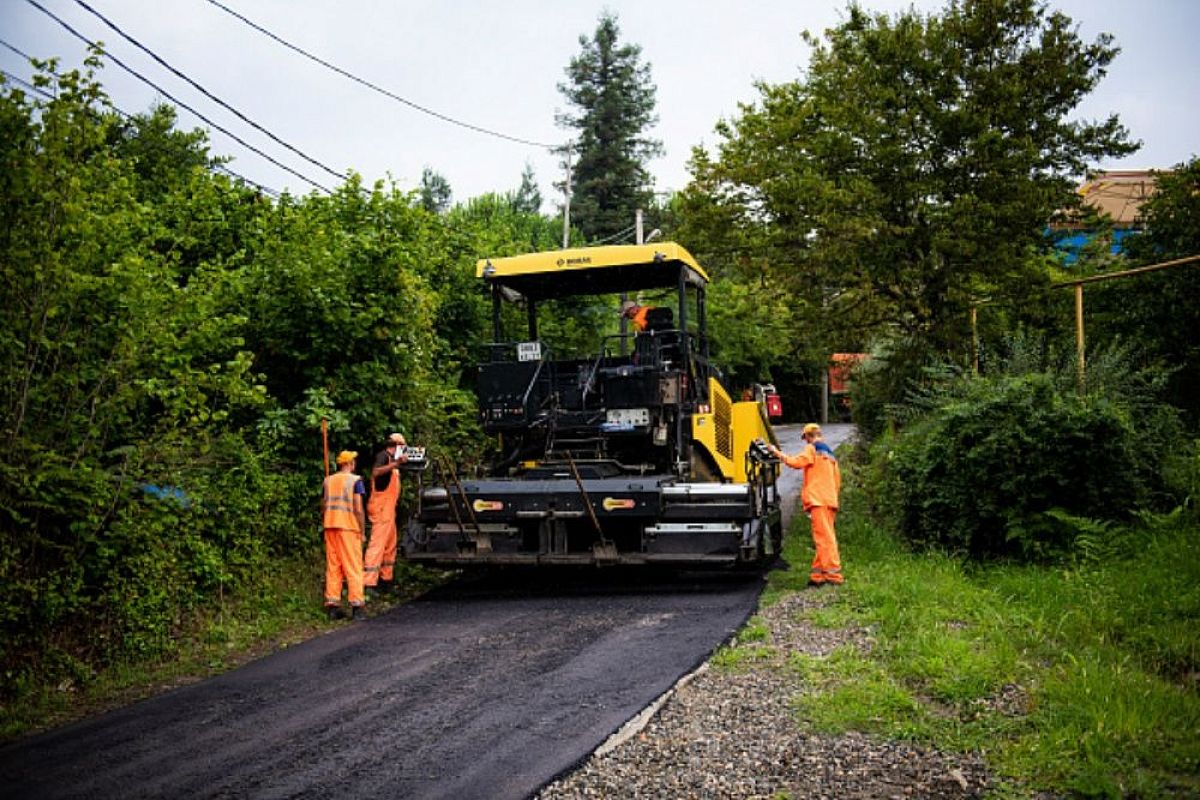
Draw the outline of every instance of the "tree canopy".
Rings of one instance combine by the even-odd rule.
[[[591,38],[580,36],[581,53],[572,59],[566,70],[568,80],[558,87],[573,110],[558,116],[559,124],[577,131],[577,139],[571,147],[571,221],[590,241],[614,236],[632,226],[636,209],[650,207],[653,201],[652,180],[645,163],[662,152],[662,144],[645,133],[655,124],[656,88],[651,77],[650,66],[641,62],[641,48],[634,44],[619,44],[620,30],[615,16],[604,12]]]
[[[827,337],[832,347],[861,346],[873,331],[908,337],[931,349],[952,352],[967,338],[967,308],[977,297],[1024,296],[1046,281],[1046,271],[1033,256],[1050,247],[1043,230],[1056,213],[1077,205],[1073,181],[1100,157],[1125,155],[1135,149],[1115,115],[1099,122],[1074,121],[1069,116],[1103,76],[1117,49],[1106,34],[1089,44],[1080,39],[1070,19],[1034,0],[962,0],[926,17],[913,9],[890,17],[850,5],[845,22],[819,37],[805,35],[815,51],[803,79],[779,85],[760,85],[760,101],[716,128],[723,140],[715,157],[697,148],[692,159],[693,182],[683,197],[688,232],[700,253],[730,271],[763,270],[794,293],[804,330]]]
[[[558,223],[499,199],[451,209],[448,186],[432,171],[414,192],[379,185],[367,191],[355,177],[329,195],[270,198],[219,171],[203,131],[180,131],[169,107],[126,119],[112,110],[95,76],[102,63],[92,56],[85,71],[59,73],[53,63],[40,64],[35,82],[46,94],[26,93],[0,81],[0,406],[0,437],[11,457],[0,464],[0,611],[6,634],[0,641],[0,699],[32,681],[83,675],[112,659],[168,652],[187,613],[221,595],[256,585],[274,560],[312,554],[322,468],[321,419],[329,420],[331,446],[365,453],[390,430],[472,461],[484,447],[463,367],[488,332],[486,294],[473,275],[478,254],[553,247]]]

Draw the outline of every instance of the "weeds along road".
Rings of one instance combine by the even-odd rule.
[[[351,624],[212,679],[10,745],[0,751],[0,792],[5,798],[300,797],[523,798],[580,761],[624,723],[710,655],[755,610],[763,576],[751,574],[670,575],[588,570],[550,576],[527,573],[461,579],[367,622]],[[798,433],[786,428],[779,433],[786,450],[798,450]],[[783,476],[794,495],[797,473],[787,469]]]

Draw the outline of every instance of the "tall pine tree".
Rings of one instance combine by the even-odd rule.
[[[566,70],[568,81],[558,86],[573,110],[557,115],[559,125],[577,130],[577,137],[571,148],[571,220],[592,241],[614,236],[632,226],[637,208],[648,208],[653,201],[652,180],[645,163],[663,152],[661,143],[645,134],[658,120],[654,113],[657,92],[651,78],[650,66],[640,62],[641,46],[618,43],[620,32],[615,15],[603,13],[592,37],[580,36],[581,53],[572,59]]]

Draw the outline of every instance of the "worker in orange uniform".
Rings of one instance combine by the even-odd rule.
[[[346,450],[336,456],[338,471],[325,479],[323,493],[323,520],[326,550],[325,607],[331,620],[341,619],[343,615],[340,606],[343,580],[346,584],[352,619],[358,620],[365,619],[363,575],[363,535],[365,524],[362,496],[366,493],[363,481],[354,471],[357,452]]]
[[[841,482],[840,469],[834,452],[822,439],[820,426],[814,423],[804,425],[802,435],[807,445],[798,455],[788,456],[773,445],[768,445],[768,450],[791,468],[803,470],[802,506],[811,518],[812,534],[816,553],[811,567],[809,586],[842,585],[843,579],[835,529],[835,522],[839,506],[839,495]]]
[[[648,315],[653,310],[653,306],[642,306],[631,300],[626,300],[622,303],[621,310],[621,316],[630,321],[633,326],[638,332],[645,331],[648,325]]]
[[[393,584],[397,542],[396,512],[401,488],[401,481],[398,466],[408,460],[405,455],[406,441],[402,434],[394,433],[389,436],[386,447],[376,455],[372,472],[372,492],[367,505],[367,510],[371,525],[370,538],[364,561],[364,585],[367,592],[373,594],[377,589],[389,589]]]

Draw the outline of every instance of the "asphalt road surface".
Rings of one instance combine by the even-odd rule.
[[[4,747],[0,752],[0,796],[7,798],[154,798],[283,797],[523,798],[582,760],[619,727],[701,662],[741,626],[756,606],[763,578],[744,574],[675,575],[586,570],[548,576],[526,573],[459,580],[377,618],[344,627],[217,677]],[[776,430],[785,451],[799,450],[798,431],[787,425]],[[794,495],[798,472],[784,470],[788,494]]]

